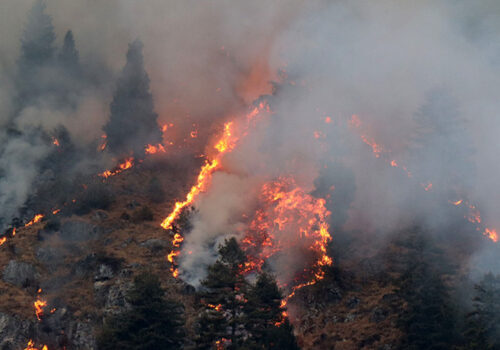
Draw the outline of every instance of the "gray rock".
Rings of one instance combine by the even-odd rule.
[[[110,286],[109,283],[102,281],[98,281],[94,283],[94,300],[98,307],[101,307],[105,305],[109,291]]]
[[[96,220],[100,221],[104,220],[108,218],[108,214],[104,211],[101,210],[97,210],[94,214],[93,216]]]
[[[104,313],[109,314],[116,314],[121,313],[129,309],[130,306],[126,299],[128,292],[132,288],[132,284],[133,283],[121,280],[118,280],[114,285],[110,286],[106,299],[104,309]]]
[[[44,247],[40,247],[36,252],[36,256],[37,260],[44,264],[50,271],[54,271],[59,265],[63,263],[64,259],[64,254],[59,250],[53,247],[48,246]]]
[[[345,323],[354,321],[356,319],[356,315],[351,313],[347,314],[344,320]]]
[[[12,350],[26,347],[26,339],[28,339],[28,335],[30,328],[30,323],[27,321],[22,321],[15,317],[13,317],[3,313],[0,313],[0,349],[5,349]]]
[[[114,273],[113,268],[105,264],[99,264],[97,272],[94,276],[94,281],[103,281],[111,279],[114,277]]]
[[[60,237],[64,240],[68,241],[79,242],[97,238],[103,231],[97,226],[81,220],[71,220],[65,222],[61,225],[60,232]]]
[[[19,287],[25,287],[34,284],[39,276],[34,266],[27,263],[22,262],[18,262],[14,260],[10,260],[8,264],[4,270],[3,275],[3,279],[5,282],[13,284]]]
[[[90,322],[76,322],[73,326],[70,332],[69,337],[71,341],[72,345],[72,349],[83,350],[93,350],[97,349],[96,342],[94,335],[94,330]]]

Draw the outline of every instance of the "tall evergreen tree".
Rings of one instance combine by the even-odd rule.
[[[247,286],[247,283],[244,277],[240,272],[242,267],[246,260],[246,256],[239,246],[235,238],[231,238],[224,243],[219,249],[219,258],[213,265],[209,266],[207,278],[201,282],[202,288],[200,295],[203,308],[198,321],[198,335],[197,344],[199,349],[210,349],[214,347],[216,342],[226,338],[230,345],[227,347],[235,349],[243,342],[243,336],[242,331],[244,330],[243,321],[244,297]]]
[[[164,300],[165,293],[160,284],[158,277],[150,273],[145,273],[135,277],[133,289],[128,293],[127,300],[131,306],[131,310],[113,317],[107,321],[98,339],[99,349],[106,350],[122,349],[127,350],[178,349],[182,348],[184,336],[183,323],[184,325],[182,306],[176,302]]]
[[[460,191],[465,187],[471,186],[469,182],[473,176],[474,168],[471,158],[473,153],[470,138],[464,126],[465,122],[459,111],[457,102],[446,89],[436,89],[429,93],[425,103],[416,114],[414,118],[416,125],[411,152],[412,172],[422,183],[433,183],[433,187],[453,192]]]
[[[75,42],[72,31],[68,30],[64,38],[63,45],[60,51],[59,56],[59,61],[67,71],[74,72],[78,69],[79,61],[79,54],[76,48]]]
[[[108,142],[108,148],[114,153],[121,156],[126,155],[132,152],[139,156],[144,154],[144,149],[147,144],[155,144],[161,142],[161,133],[157,123],[157,115],[154,111],[153,97],[150,91],[148,74],[145,70],[142,51],[143,45],[140,41],[136,40],[130,44],[127,54],[127,62],[118,80],[117,86],[111,106],[111,112],[109,121],[104,127]]]
[[[21,40],[21,54],[18,63],[18,72],[16,80],[17,96],[15,115],[25,106],[36,102],[41,95],[52,88],[47,85],[47,80],[50,80],[49,74],[46,74],[46,70],[53,66],[55,50],[55,35],[51,17],[45,13],[46,6],[43,0],[36,0],[28,15],[28,19]]]
[[[485,275],[481,282],[475,286],[475,295],[473,299],[473,311],[467,317],[467,324],[464,334],[466,341],[464,349],[475,350],[495,350],[500,349],[500,276],[495,276],[490,273]]]
[[[398,282],[399,287],[397,292],[407,305],[401,316],[399,325],[406,334],[403,344],[405,349],[414,350],[440,350],[451,349],[457,342],[457,336],[455,322],[457,318],[451,298],[449,289],[443,281],[443,273],[441,268],[447,265],[443,258],[442,253],[435,248],[429,238],[424,236],[419,231],[408,237],[403,243],[408,252],[405,253],[406,259],[406,266]]]
[[[246,296],[247,302],[245,305],[246,317],[246,327],[249,337],[245,344],[249,349],[290,350],[299,349],[293,332],[293,328],[290,324],[287,318],[283,319],[283,314],[284,310],[281,306],[282,295],[274,278],[270,275],[266,273],[261,273],[258,277],[256,283],[250,287]]]

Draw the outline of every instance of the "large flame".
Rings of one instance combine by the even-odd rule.
[[[281,286],[289,289],[289,294],[281,301],[281,307],[284,309],[289,299],[294,296],[297,290],[316,283],[324,278],[324,267],[332,265],[332,259],[327,253],[327,246],[331,239],[327,222],[327,218],[330,214],[326,208],[324,199],[313,197],[297,185],[292,177],[284,177],[263,185],[261,193],[261,207],[257,211],[250,225],[247,234],[242,243],[242,248],[248,253],[248,262],[241,271],[245,273],[252,271],[260,270],[264,262],[280,252],[286,252],[297,246],[306,247],[313,254],[314,262],[306,261],[304,267],[294,273],[295,277],[292,282],[278,280]],[[282,316],[287,316],[285,311]]]
[[[243,135],[250,125],[250,121],[256,117],[266,106],[262,103],[250,111],[246,117],[246,124],[237,128],[233,120],[224,124],[224,131],[222,135],[215,144],[214,148],[217,152],[211,160],[207,160],[201,169],[197,178],[196,184],[192,186],[190,190],[183,201],[176,202],[173,209],[170,213],[163,221],[160,225],[166,230],[172,229],[173,222],[179,217],[183,209],[193,204],[200,193],[206,191],[207,187],[211,182],[213,173],[220,168],[222,159],[226,153],[231,152],[236,145],[240,137]],[[167,258],[171,264],[171,270],[174,277],[178,277],[178,271],[175,265],[175,259],[180,253],[179,249],[182,241],[182,236],[176,234],[172,243],[173,247],[172,251],[168,254]]]

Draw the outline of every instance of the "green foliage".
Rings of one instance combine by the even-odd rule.
[[[298,348],[293,332],[293,329],[287,319],[283,320],[282,315],[281,300],[282,296],[275,280],[272,276],[266,273],[260,274],[254,285],[250,285],[242,275],[241,271],[246,259],[245,255],[234,238],[230,238],[219,250],[219,258],[213,265],[209,266],[207,278],[202,281],[203,290],[199,294],[202,306],[202,310],[198,318],[196,343],[198,349],[214,349],[216,341],[223,339],[228,340],[224,347],[228,349],[287,349],[294,350]]]
[[[397,293],[406,301],[407,306],[401,316],[399,325],[406,334],[404,341],[405,349],[415,350],[426,349],[451,349],[457,342],[458,337],[455,325],[457,317],[450,295],[449,289],[443,281],[443,272],[434,266],[441,266],[439,261],[444,259],[433,247],[430,241],[418,233],[410,235],[405,245],[409,249],[407,253],[406,267],[399,280]]]
[[[466,341],[465,349],[475,350],[486,349],[500,349],[500,276],[495,276],[490,273],[485,275],[481,282],[475,286],[475,295],[473,299],[473,311],[467,315],[467,322],[464,334]]]
[[[286,349],[299,349],[293,332],[293,328],[287,318],[283,321],[283,310],[281,304],[282,295],[274,278],[270,274],[263,273],[258,276],[256,283],[250,287],[246,297],[247,301],[245,306],[246,316],[246,329],[249,333],[250,337],[246,342],[246,346],[251,349],[273,349],[277,350]]]
[[[183,310],[182,305],[164,298],[165,293],[160,284],[158,277],[150,273],[143,273],[135,278],[133,288],[128,294],[127,301],[131,305],[131,309],[123,314],[118,315],[107,320],[98,338],[99,349],[104,350],[120,349],[124,350],[181,349],[184,337],[183,321]]]
[[[137,40],[130,44],[127,54],[127,62],[118,80],[116,90],[110,107],[111,111],[109,122],[104,126],[103,130],[107,135],[108,149],[119,156],[129,155],[131,151],[138,156],[144,155],[144,149],[147,144],[156,144],[162,141],[161,132],[158,127],[157,120],[158,116],[154,111],[153,97],[150,91],[149,82],[149,78],[145,70],[144,66],[142,50],[143,44]]]

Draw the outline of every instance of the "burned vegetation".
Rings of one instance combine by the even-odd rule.
[[[429,81],[430,73],[406,64],[411,59],[398,41],[373,45],[369,32],[387,36],[385,16],[409,15],[406,7],[354,4],[317,2],[316,6],[290,2],[291,13],[270,6],[231,4],[245,19],[234,33],[236,14],[228,22],[226,8],[216,1],[217,12],[200,5],[199,14],[184,3],[173,12],[184,20],[181,25],[172,17],[177,32],[159,35],[156,23],[137,18],[144,42],[114,24],[118,13],[130,16],[149,5],[89,3],[88,7],[102,10],[117,40],[102,48],[85,21],[75,20],[73,29],[61,28],[72,21],[57,17],[70,10],[80,13],[82,6],[53,0],[34,0],[18,33],[16,59],[0,56],[0,79],[10,90],[1,96],[0,175],[0,349],[51,350],[161,349],[270,350],[326,349],[346,350],[500,349],[500,278],[498,236],[494,174],[495,166],[485,167],[474,146],[489,154],[484,124],[470,128],[471,113],[479,119],[496,108],[489,95],[468,98],[453,69],[439,58],[427,59],[444,68]],[[416,23],[432,22],[438,34],[425,44],[445,43],[442,56],[451,57],[465,46],[463,39],[481,47],[476,38],[443,30],[441,18],[428,18],[416,10]],[[476,60],[467,49],[459,68],[483,65],[477,88],[489,86],[494,58]],[[364,62],[382,48],[395,53],[390,69]],[[158,64],[158,37],[177,43],[167,65]],[[177,37],[192,24],[202,33]],[[401,31],[424,39],[411,25]],[[167,9],[166,5],[147,0],[152,9]],[[446,18],[462,28],[464,18]],[[290,37],[302,44],[290,50]],[[363,83],[349,81],[364,72]],[[407,70],[416,83],[409,88]],[[385,98],[387,89],[399,98]],[[176,70],[198,79],[189,81]],[[429,5],[416,5],[415,9],[429,10]]]

